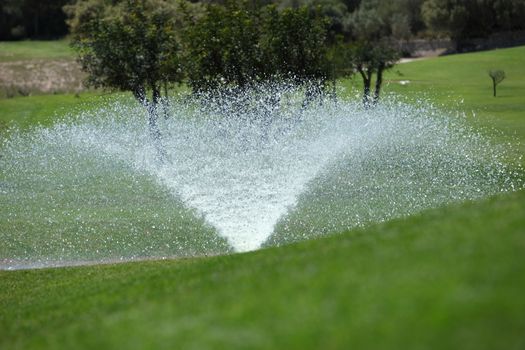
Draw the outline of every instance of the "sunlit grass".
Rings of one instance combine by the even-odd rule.
[[[4,62],[24,60],[44,59],[74,59],[75,55],[74,51],[69,45],[69,41],[67,40],[39,41],[25,40],[23,41],[0,42],[0,62]]]
[[[474,202],[463,203],[427,211],[418,215],[325,238],[246,254],[207,258],[44,270],[0,272],[0,348],[4,349],[183,348],[333,349],[338,348],[374,349],[383,348],[421,349],[521,349],[525,347],[525,253],[525,192],[521,191]],[[515,135],[517,141],[525,141],[525,67],[523,63],[524,47],[418,61],[398,66],[389,74],[385,92],[395,92],[411,97],[423,95],[449,109],[464,112],[498,141]],[[64,95],[21,98],[0,102],[0,116],[5,124],[33,125],[37,122],[52,123],[56,110],[82,108],[80,101],[96,102],[96,95],[77,98]],[[509,77],[498,87],[499,97],[492,98],[490,79],[485,71],[490,68],[504,69]],[[397,84],[398,80],[409,80],[407,85]]]

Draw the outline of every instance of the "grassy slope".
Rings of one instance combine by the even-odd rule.
[[[127,349],[216,348],[294,348],[298,349],[317,348],[490,349],[522,349],[525,345],[525,300],[522,295],[525,287],[525,215],[525,192],[520,192],[483,201],[429,211],[420,215],[329,238],[247,254],[193,260],[150,262],[105,266],[10,272],[0,272],[1,291],[0,299],[0,347],[5,349],[50,348],[56,349],[123,348]]]
[[[503,137],[499,137],[499,141],[508,141],[509,136],[516,137],[520,144],[520,153],[525,154],[525,70],[524,66],[525,58],[525,46],[515,48],[489,51],[472,54],[453,55],[427,60],[422,60],[395,66],[386,76],[384,93],[394,93],[411,98],[428,98],[447,109],[464,111],[475,126],[494,128],[503,132]],[[503,69],[508,77],[497,87],[498,95],[495,99],[492,95],[492,82],[488,74],[488,69]],[[346,86],[361,88],[360,78],[356,75]],[[398,84],[400,81],[410,81],[405,85]]]
[[[409,348],[516,349],[525,347],[525,300],[522,296],[525,285],[525,215],[525,192],[520,192],[482,201],[432,210],[417,216],[324,239],[247,254],[214,258],[33,271],[0,272],[0,348],[91,348],[95,347],[144,348],[219,348],[350,348]],[[390,85],[387,89],[418,93],[430,84],[437,101],[445,102],[450,92],[449,81],[461,82],[452,85],[465,101],[461,108],[476,110],[482,124],[493,124],[523,140],[524,79],[512,83],[517,87],[505,103],[479,92],[480,86],[454,76],[460,68],[451,64],[450,60],[463,60],[463,69],[482,70],[478,81],[490,95],[490,82],[483,67],[475,67],[483,57],[489,61],[498,56],[502,63],[523,57],[523,48],[449,57],[411,63],[398,67],[405,76],[390,75],[390,79],[412,80],[408,86]],[[507,71],[509,78],[499,87],[503,98],[503,87],[514,80],[507,66],[498,66]],[[522,67],[514,76],[525,77]]]

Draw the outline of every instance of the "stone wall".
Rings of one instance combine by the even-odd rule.
[[[525,45],[525,31],[513,31],[511,32],[503,32],[495,33],[486,38],[481,38],[469,39],[462,42],[461,48],[459,51],[455,42],[448,38],[438,39],[415,39],[399,42],[399,46],[404,55],[414,57],[436,56],[461,52],[468,52],[511,47]]]

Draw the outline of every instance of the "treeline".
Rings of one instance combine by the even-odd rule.
[[[335,97],[334,90],[337,78],[357,74],[363,79],[363,104],[367,109],[377,103],[381,89],[383,72],[394,65],[399,57],[397,40],[411,34],[410,18],[398,17],[393,5],[381,7],[382,1],[351,1],[340,8],[340,12],[331,11],[328,5],[311,3],[300,6],[282,6],[255,0],[249,1],[229,0],[207,3],[178,0],[84,0],[64,6],[71,33],[71,41],[78,54],[79,61],[88,78],[87,83],[91,86],[129,91],[148,111],[150,129],[153,139],[158,140],[158,154],[162,159],[161,133],[157,123],[159,110],[158,106],[169,102],[166,98],[172,84],[186,83],[197,95],[203,93],[212,98],[224,95],[234,98],[247,88],[270,87],[277,83],[290,81],[304,92],[304,104],[321,103],[327,94]],[[280,104],[277,99],[269,102],[269,106]],[[395,6],[405,3],[399,0]]]
[[[483,38],[495,32],[525,30],[525,1],[520,0],[348,0],[249,0],[248,5],[252,8],[258,8],[273,3],[279,11],[288,8],[297,8],[305,6],[311,9],[318,8],[329,21],[329,37],[333,40],[339,36],[347,38],[355,36],[356,21],[366,22],[369,29],[377,31],[379,26],[382,35],[389,35],[399,39],[405,39],[417,37],[449,37],[456,41],[459,47],[469,38]],[[0,40],[4,40],[57,38],[67,34],[66,15],[62,10],[64,6],[92,0],[1,0],[0,5]],[[202,0],[202,3],[226,4],[226,0]]]
[[[206,4],[176,1],[152,0],[89,0],[66,6],[72,37],[72,45],[77,51],[82,68],[88,75],[87,85],[131,91],[137,99],[147,105],[156,103],[170,84],[185,83],[195,92],[207,92],[226,88],[242,89],[262,83],[289,81],[296,85],[305,86],[308,99],[325,93],[329,87],[333,87],[337,78],[359,73],[363,79],[365,103],[378,101],[383,71],[391,67],[399,57],[393,41],[381,31],[382,27],[371,29],[366,20],[356,20],[352,39],[346,39],[341,35],[330,38],[330,20],[323,14],[321,6],[278,9],[274,4],[253,6],[249,3],[230,0],[221,5],[213,3]],[[373,74],[377,77],[373,96],[370,95]],[[147,90],[153,94],[147,98]]]
[[[55,39],[65,36],[68,32],[68,28],[66,24],[66,16],[63,10],[63,6],[71,2],[71,0],[0,0],[0,40],[40,39]]]

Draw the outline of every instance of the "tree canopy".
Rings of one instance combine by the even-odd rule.
[[[147,100],[146,91],[151,90],[153,104],[159,98],[162,84],[179,82],[183,79],[179,51],[178,23],[177,6],[174,2],[158,0],[131,0],[125,1],[91,0],[66,8],[71,18],[69,22],[73,36],[72,46],[79,52],[79,60],[84,71],[88,73],[87,83],[91,86],[131,91],[142,102]]]
[[[465,39],[485,37],[494,32],[510,30],[521,30],[525,29],[525,2],[522,0],[425,0],[421,7],[421,12],[422,18],[427,28],[436,33],[443,33],[448,35],[455,40],[458,48],[462,48]]]
[[[0,3],[0,40],[15,40],[27,38],[40,39],[53,39],[61,37],[67,34],[66,16],[61,8],[71,0],[2,0]]]
[[[484,37],[498,31],[514,31],[525,30],[525,2],[520,0],[351,0],[249,0],[246,5],[252,10],[274,4],[279,11],[288,8],[299,8],[305,6],[311,9],[319,7],[322,15],[329,19],[328,32],[328,40],[333,44],[339,36],[350,37],[352,18],[355,12],[364,7],[375,10],[396,37],[401,38],[424,36],[450,36],[461,45],[466,39]],[[56,38],[67,34],[67,28],[61,7],[90,2],[92,0],[1,0],[0,5],[0,40]],[[232,0],[191,0],[192,4],[209,4],[224,5]],[[116,0],[109,3],[119,2]]]
[[[239,2],[229,1],[224,6],[213,4],[207,6],[202,17],[187,19],[190,23],[185,26],[183,38],[185,51],[186,70],[189,85],[196,91],[216,88],[220,86],[229,85],[241,87],[260,81],[267,81],[276,77],[293,79],[299,83],[308,80],[324,80],[329,77],[330,71],[326,58],[328,20],[319,12],[306,7],[290,8],[278,11],[276,7],[271,5],[255,10]]]

